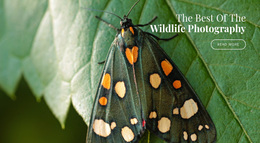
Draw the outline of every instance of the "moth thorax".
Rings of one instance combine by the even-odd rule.
[[[135,42],[134,38],[135,39],[133,34],[132,33],[129,29],[128,27],[124,33],[124,37],[123,35],[124,42],[126,47],[130,47],[135,45],[135,44],[134,40]]]

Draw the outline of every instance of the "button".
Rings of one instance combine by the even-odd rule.
[[[246,45],[246,44],[245,40],[241,39],[215,39],[211,41],[211,48],[215,50],[241,50],[245,49]]]

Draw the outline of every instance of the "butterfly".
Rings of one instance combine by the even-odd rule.
[[[138,27],[146,26],[152,23],[157,17],[153,18],[149,23],[142,25],[134,25],[128,17],[131,11],[140,0],[138,0],[131,8],[128,13],[122,18],[113,14],[119,18],[121,27],[118,29],[99,17],[95,17],[104,22],[117,31],[117,35],[112,43],[107,57],[105,61],[104,67],[100,82],[97,90],[87,135],[87,143],[114,143],[137,142],[143,134],[146,128],[167,142],[197,142],[208,143],[215,142],[216,138],[216,130],[214,124],[206,110],[196,94],[186,79],[178,68],[171,59],[158,44],[156,40],[168,40],[174,38],[165,39],[161,39],[152,34],[143,31]]]

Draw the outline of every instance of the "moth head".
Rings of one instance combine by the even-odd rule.
[[[124,17],[120,22],[121,28],[125,28],[123,29],[128,28],[132,26],[133,26],[132,22],[133,21],[125,16]]]

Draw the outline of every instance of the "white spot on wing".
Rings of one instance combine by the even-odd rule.
[[[110,126],[112,130],[116,127],[116,123],[114,122],[112,122]]]
[[[200,132],[203,128],[203,126],[201,125],[200,126],[199,124],[198,129]]]
[[[150,83],[153,88],[157,89],[161,83],[161,78],[158,73],[153,73],[155,74],[151,74],[150,77]]]
[[[169,118],[163,117],[158,121],[158,128],[160,132],[165,133],[169,131],[171,126],[171,122]]]
[[[206,127],[204,128],[209,129],[209,126],[207,125],[204,126]]]
[[[117,82],[115,86],[115,90],[117,94],[120,98],[124,98],[126,91],[125,83],[122,81],[118,81],[120,82]]]
[[[174,116],[175,115],[179,114],[179,109],[178,108],[174,108],[173,111]]]
[[[125,126],[126,127],[123,127],[121,131],[122,137],[123,137],[125,141],[129,142],[133,140],[134,138],[134,133],[133,132],[129,127]]]
[[[100,136],[105,137],[109,136],[111,132],[110,125],[101,119],[95,119],[94,123],[93,124],[93,129],[96,134]]]
[[[186,131],[185,132],[184,130],[183,135],[184,140],[187,140],[188,139],[188,135]]]
[[[138,122],[137,118],[131,118],[130,121],[131,124],[134,125],[138,123]]]
[[[180,109],[181,117],[184,119],[188,119],[195,115],[198,111],[198,107],[196,102],[192,99],[188,99],[190,100],[186,100],[184,103],[184,104]]]
[[[149,118],[152,119],[152,118],[156,118],[157,117],[157,113],[155,111],[151,111],[153,112],[150,112]]]
[[[194,132],[190,137],[192,141],[196,141],[197,140],[197,136]]]

